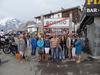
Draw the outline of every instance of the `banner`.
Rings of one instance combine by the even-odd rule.
[[[100,16],[100,0],[86,0],[84,7],[85,12],[86,10],[86,15],[91,16]]]
[[[66,27],[66,29],[69,25],[69,19],[61,18],[59,19],[45,19],[44,22],[44,27],[49,27],[53,28],[51,27],[60,28],[61,26],[61,28],[65,27],[64,28]]]

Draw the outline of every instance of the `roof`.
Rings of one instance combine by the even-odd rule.
[[[51,15],[62,12],[69,11],[75,9],[79,9],[80,6],[76,6],[76,7],[69,8],[67,9],[63,9],[56,12],[53,12],[43,15],[42,16],[48,16]],[[40,18],[41,16],[38,16],[36,17],[34,18]]]
[[[29,25],[34,24],[35,26],[36,22],[32,21],[28,21],[27,20],[26,25],[28,25],[31,24]]]

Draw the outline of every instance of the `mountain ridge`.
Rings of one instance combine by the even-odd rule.
[[[0,24],[0,30],[6,31],[11,29],[15,29],[19,27],[22,22],[19,20],[15,18],[11,18],[13,19],[9,19],[4,22],[2,20],[3,23]]]

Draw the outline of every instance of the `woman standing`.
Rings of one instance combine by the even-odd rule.
[[[32,49],[31,44],[31,39],[29,34],[27,32],[26,37],[26,45],[25,54],[25,58],[28,62],[30,60],[31,56],[31,49],[32,51],[31,47]]]
[[[24,56],[25,48],[25,42],[23,38],[23,34],[20,34],[19,37],[18,47],[18,51],[22,57]]]
[[[73,35],[71,40],[72,52],[72,60],[75,61],[76,57],[76,52],[75,43],[77,40],[75,36],[76,35]]]
[[[44,57],[44,42],[43,38],[39,37],[37,43],[37,48],[39,57],[39,61],[43,61]]]
[[[65,59],[67,51],[66,53],[66,41],[65,36],[62,36],[61,40],[62,42],[62,49],[63,59]]]
[[[79,36],[77,36],[77,41],[75,42],[76,52],[76,62],[79,63],[80,63],[81,51],[81,42]]]
[[[50,46],[50,39],[49,41],[48,36],[46,36],[44,40],[45,53],[45,61],[48,61],[49,54]]]

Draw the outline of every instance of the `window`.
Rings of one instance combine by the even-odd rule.
[[[62,14],[62,18],[70,17],[69,16],[69,12],[63,12]]]

